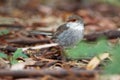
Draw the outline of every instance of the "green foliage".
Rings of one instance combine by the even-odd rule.
[[[0,58],[7,58],[9,57],[5,54],[1,52],[0,53]]]
[[[120,61],[119,63],[120,59],[120,44],[116,44],[118,45],[114,46],[111,52],[112,54],[112,61],[109,65],[105,67],[105,73],[110,74],[120,74]]]
[[[13,55],[10,59],[10,63],[13,64],[17,63],[17,61],[18,63],[17,58],[21,57],[26,58],[28,58],[28,55],[27,57],[24,53],[23,55],[22,49],[17,49],[13,54]]]
[[[0,30],[0,36],[2,36],[8,34],[10,31],[7,29],[2,29],[4,30]]]
[[[19,57],[28,58],[28,56],[23,53],[22,50],[23,49],[17,49],[13,54],[12,56],[8,55],[7,55],[4,53],[0,52],[0,58],[4,58],[9,60],[10,62],[10,64],[14,64],[18,63],[17,57],[18,59]]]
[[[74,59],[79,59],[93,56],[100,54],[100,53],[109,52],[109,51],[111,48],[108,43],[106,39],[102,38],[102,39],[97,40],[97,42],[92,43],[94,42],[88,42],[90,43],[83,41],[81,41],[76,47],[72,48],[69,49],[65,51],[65,56],[66,54],[67,58]]]
[[[120,0],[100,0],[100,2],[108,3],[109,4],[117,6],[120,6]]]
[[[17,59],[18,57],[22,57],[27,58],[27,57],[24,53],[23,55],[22,49],[17,49],[13,55],[13,59]]]
[[[96,56],[102,53],[103,53],[107,52],[111,54],[111,56],[112,62],[109,62],[106,66],[105,64],[104,70],[105,68],[104,72],[108,74],[120,74],[120,68],[119,70],[120,66],[120,61],[119,63],[120,59],[120,43],[116,44],[112,44],[110,45],[106,39],[101,39],[97,40],[97,41],[98,42],[90,43],[83,41],[81,41],[76,47],[68,49],[67,51],[66,49],[66,54],[65,54],[67,58],[74,59],[79,59],[84,58],[86,59],[87,57]]]

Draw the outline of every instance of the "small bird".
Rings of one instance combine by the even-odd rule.
[[[64,24],[58,27],[56,31],[53,36],[53,38],[55,41],[57,43],[64,48],[68,48],[73,47],[78,43],[79,43],[79,41],[83,39],[84,33],[84,24],[82,18],[76,15],[72,15],[67,18],[67,22]]]

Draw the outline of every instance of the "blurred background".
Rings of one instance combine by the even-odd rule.
[[[30,13],[31,11],[31,14],[34,13],[40,12],[44,14],[48,14],[46,15],[53,13],[57,12],[56,11],[56,10],[59,11],[70,11],[74,13],[78,10],[81,9],[83,9],[84,8],[93,10],[95,7],[96,4],[99,8],[104,9],[106,9],[106,7],[99,5],[102,4],[108,4],[113,6],[113,5],[115,6],[120,6],[119,4],[120,2],[120,0],[0,0],[0,12],[1,14],[5,14],[12,15],[12,16],[16,14],[16,17],[18,13],[19,15],[19,12],[23,12],[22,11],[26,13]]]
[[[72,14],[76,14],[80,16],[84,19],[85,26],[87,26],[86,29],[87,33],[90,32],[92,32],[104,30],[109,30],[107,29],[113,30],[120,26],[120,22],[119,24],[120,18],[120,0],[0,0],[0,16],[7,16],[22,19],[20,18],[25,19],[24,21],[18,20],[16,22],[23,25],[28,27],[28,26],[32,28],[33,30],[33,27],[37,29],[41,27],[49,27],[48,26],[52,27],[57,26],[61,24],[65,21],[66,17]],[[54,28],[50,29],[48,30],[53,30]],[[45,28],[47,29],[49,28]],[[36,26],[38,27],[35,27]]]

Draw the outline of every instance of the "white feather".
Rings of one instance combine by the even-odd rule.
[[[69,24],[68,22],[66,26],[72,29],[83,30],[84,29],[84,25],[80,23],[76,22],[69,22]]]

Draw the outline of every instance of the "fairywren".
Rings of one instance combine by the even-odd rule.
[[[84,24],[82,19],[80,19],[82,18],[76,15],[73,15],[67,18],[67,22],[64,24],[58,27],[56,31],[53,36],[53,38],[55,41],[56,42],[61,46],[64,48],[69,48],[75,46],[78,42],[79,44],[79,41],[83,39],[84,33]]]

